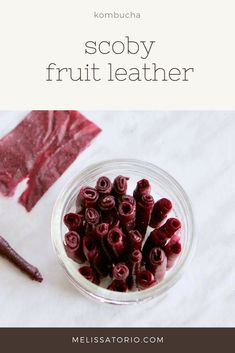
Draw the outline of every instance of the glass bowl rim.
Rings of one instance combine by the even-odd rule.
[[[110,159],[91,164],[85,168],[69,181],[60,192],[53,208],[51,222],[51,234],[52,244],[58,260],[68,278],[77,289],[85,295],[103,302],[115,304],[128,304],[140,302],[148,300],[158,295],[158,297],[163,294],[177,282],[181,276],[184,268],[191,260],[195,251],[196,241],[194,229],[194,221],[191,203],[186,193],[178,181],[173,178],[169,173],[152,163],[138,159],[124,158],[119,158],[115,159]],[[63,257],[57,243],[57,239],[61,239],[61,234],[60,229],[62,213],[68,191],[74,187],[82,177],[101,168],[120,164],[134,166],[147,169],[150,171],[162,176],[167,181],[180,193],[186,209],[186,215],[189,225],[188,230],[190,237],[188,252],[184,254],[184,258],[181,264],[172,278],[166,279],[157,285],[141,291],[127,292],[124,293],[111,291],[94,284],[87,280],[77,271],[76,278],[70,272],[63,261]]]

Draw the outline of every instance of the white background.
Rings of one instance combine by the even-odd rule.
[[[235,206],[235,112],[99,112],[83,112],[104,130],[52,187],[29,214],[15,201],[25,185],[20,185],[14,198],[5,198],[0,195],[0,233],[7,238],[17,251],[39,268],[44,276],[44,282],[40,284],[32,281],[2,258],[0,260],[0,326],[73,326],[78,327],[105,326],[109,327],[114,326],[231,326],[235,326],[235,228],[234,224]],[[68,281],[58,263],[52,248],[50,237],[50,223],[52,208],[60,190],[67,182],[84,168],[92,163],[108,158],[135,157],[152,162],[169,172],[181,183],[191,199],[196,223],[196,233],[198,244],[194,258],[181,279],[161,301],[154,300],[144,304],[126,307],[114,306],[94,302],[82,296]],[[26,114],[18,112],[0,112],[0,137],[10,130]]]
[[[68,0],[64,1],[52,0],[33,1],[29,0],[0,0],[0,109],[63,109],[67,107],[79,106],[82,110],[93,109],[99,110],[114,109],[140,110],[163,109],[235,109],[234,90],[235,72],[234,68],[235,56],[234,42],[235,24],[234,20],[235,6],[234,0],[199,0],[195,1],[181,0],[174,1],[170,0],[127,0],[112,1],[108,0]],[[157,41],[157,45],[146,62],[156,62],[159,67],[195,67],[195,72],[189,82],[108,82],[46,82],[46,67],[53,61],[60,67],[84,67],[86,63],[96,63],[99,67],[111,61],[115,66],[138,67],[143,64],[137,55],[104,55],[88,56],[84,54],[84,42],[91,40],[95,41],[108,40],[123,40],[127,34],[133,40]],[[141,12],[141,19],[94,19],[93,12]]]

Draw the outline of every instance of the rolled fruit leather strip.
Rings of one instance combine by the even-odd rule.
[[[129,177],[124,177],[126,176],[119,175],[114,179],[113,186],[113,191],[114,195],[116,195],[120,197],[123,195],[125,195],[127,190],[127,182],[129,179]]]
[[[92,139],[101,131],[95,124],[88,120],[79,113],[77,112],[72,112],[68,124],[70,124],[60,137],[60,144],[56,149],[50,148],[38,157],[29,175],[28,185],[27,189],[23,192],[18,201],[25,207],[27,211],[30,211],[49,188],[64,172],[84,149],[88,146]],[[73,128],[77,125],[77,129]],[[71,127],[71,132],[69,127]],[[82,124],[80,120],[82,120]]]
[[[89,224],[93,225],[94,227],[98,224],[100,219],[100,215],[99,212],[94,208],[90,207],[86,209],[85,214],[85,221]]]
[[[164,277],[166,272],[167,262],[167,258],[165,254],[164,250],[159,247],[155,247],[153,248],[152,248],[147,259],[146,265],[146,269],[150,271],[154,274],[154,276],[158,283],[162,281]]]
[[[171,210],[172,209],[172,205],[171,201],[165,198],[162,198],[155,203],[153,208],[149,225],[153,228],[157,228],[161,226],[162,222],[166,219],[168,214]]]
[[[137,287],[142,290],[149,288],[156,284],[157,282],[154,277],[154,275],[148,270],[141,270],[143,271],[139,272],[136,279],[137,283]]]
[[[167,269],[170,269],[174,264],[177,258],[181,252],[182,248],[182,246],[180,242],[180,237],[177,235],[173,235],[173,236],[167,244],[164,249],[167,257]]]
[[[42,282],[43,278],[41,274],[37,268],[30,264],[15,251],[5,239],[1,236],[0,237],[0,255],[4,257],[19,268],[20,270],[29,276],[32,280],[37,280],[35,281]]]
[[[82,244],[82,240],[78,233],[74,231],[70,231],[66,233],[64,239],[64,246],[67,256],[73,260],[74,261],[80,264],[85,262],[86,259],[83,252]]]
[[[98,242],[98,243],[103,250],[103,251],[110,262],[112,261],[112,257],[110,253],[109,248],[107,241],[107,236],[109,232],[109,224],[105,223],[100,223],[100,224],[96,226],[96,238]]]
[[[125,263],[118,263],[113,267],[112,272],[112,276],[114,280],[120,280],[125,282],[129,275],[129,269]]]
[[[127,240],[128,244],[129,251],[135,250],[141,250],[143,238],[139,231],[137,230],[132,230],[128,232]]]
[[[115,200],[114,196],[110,195],[106,195],[106,196],[101,197],[98,202],[99,207],[101,211],[106,212],[110,211],[115,208]]]
[[[119,227],[113,227],[109,232],[107,236],[107,243],[110,249],[113,254],[113,259],[115,260],[119,258],[124,254],[125,250],[124,238],[124,234]]]
[[[100,281],[98,276],[90,266],[84,266],[78,269],[80,270],[78,270],[80,273],[82,275],[88,280],[93,283],[99,285]]]
[[[85,235],[90,235],[92,236],[95,232],[95,228],[97,224],[98,224],[100,219],[100,215],[99,213],[96,209],[92,208],[87,208],[85,211]]]
[[[91,187],[82,187],[79,192],[77,196],[76,203],[76,211],[79,213],[84,213],[86,208],[95,207],[99,198],[99,195],[96,189]]]
[[[122,292],[126,292],[128,291],[128,287],[126,283],[126,282],[114,279],[111,283],[111,284],[106,288],[113,291]]]
[[[142,179],[138,181],[135,189],[133,193],[134,198],[137,200],[141,198],[143,194],[150,194],[151,190],[151,186],[148,180],[146,179]]]
[[[143,259],[146,261],[152,248],[157,247],[164,247],[166,244],[168,240],[168,236],[162,231],[159,229],[154,229],[146,240],[144,244],[142,254],[143,252]]]
[[[83,224],[83,216],[76,213],[74,213],[70,212],[65,215],[63,221],[67,228],[71,231],[78,231],[82,228]]]
[[[166,234],[168,238],[171,238],[175,233],[181,229],[181,223],[178,219],[174,218],[170,218],[158,229],[160,230]]]
[[[111,193],[112,189],[112,183],[109,178],[105,176],[101,176],[98,180],[96,184],[96,190],[97,190],[99,194],[106,195]]]
[[[137,202],[136,207],[136,229],[145,237],[146,232],[150,219],[152,210],[154,205],[154,201],[153,197],[149,194],[143,194]]]
[[[136,212],[136,208],[135,205],[127,201],[122,201],[119,205],[118,211],[119,213],[120,223],[123,228],[125,232],[127,232],[133,229],[134,229],[135,225]]]
[[[127,280],[128,286],[130,288],[132,288],[135,284],[136,286],[136,279],[139,273],[140,273],[141,267],[142,255],[141,250],[136,249],[129,255],[128,262],[129,272],[129,276]]]

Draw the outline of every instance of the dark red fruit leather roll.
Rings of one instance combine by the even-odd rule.
[[[139,200],[137,201],[136,210],[136,228],[143,236],[144,238],[149,223],[152,211],[154,204],[154,200],[152,196],[148,194],[143,194]]]
[[[137,277],[136,280],[138,288],[143,290],[148,288],[151,287],[157,283],[157,281],[155,279],[153,274],[148,270],[144,270],[140,272]]]
[[[167,269],[170,269],[174,264],[182,249],[182,247],[180,241],[180,237],[176,235],[174,235],[167,244],[164,249],[167,257]]]
[[[77,111],[32,111],[10,133],[0,140],[0,192],[7,197],[13,195],[16,187],[22,180],[28,177],[28,186],[24,193],[20,197],[19,201],[29,212],[48,189],[63,173],[76,158],[82,150],[86,148],[90,142],[101,130],[94,124]]]
[[[134,197],[130,195],[122,195],[119,201],[119,203],[122,202],[128,202],[134,206],[136,207],[136,201]]]
[[[98,243],[100,247],[103,251],[110,262],[111,262],[112,259],[110,254],[107,241],[107,237],[109,230],[109,224],[105,223],[102,223],[98,225],[97,224],[95,232],[97,240]]]
[[[98,251],[98,247],[96,242],[94,238],[94,237],[89,236],[85,235],[82,242],[83,246],[83,252],[87,260],[88,261],[92,264],[95,256]]]
[[[113,267],[112,274],[113,279],[118,280],[124,281],[125,282],[129,275],[129,269],[125,263],[118,263]]]
[[[93,225],[97,225],[98,224],[100,219],[100,215],[98,211],[96,209],[92,208],[87,208],[85,211],[85,221],[88,223]]]
[[[134,229],[135,225],[136,209],[135,205],[127,201],[122,201],[119,205],[118,209],[120,222],[120,225],[123,227],[124,231],[129,231],[133,229]]]
[[[113,186],[113,191],[115,195],[121,196],[126,194],[127,188],[127,181],[130,179],[127,177],[119,175],[114,179]]]
[[[160,230],[164,232],[167,236],[169,238],[171,238],[181,227],[181,223],[178,219],[174,218],[169,218],[166,222],[166,223],[162,225],[159,229]]]
[[[126,283],[123,281],[115,280],[114,279],[110,285],[109,285],[107,289],[114,291],[121,292],[126,292],[128,291],[128,287]]]
[[[113,227],[109,232],[107,237],[107,241],[108,245],[112,252],[114,257],[114,261],[116,258],[120,258],[124,253],[125,252],[124,235],[120,228],[116,227]]]
[[[83,187],[81,188],[76,200],[76,210],[78,213],[83,212],[84,212],[84,209],[88,207],[95,207],[97,203],[99,196],[99,195],[96,189],[92,187]]]
[[[103,212],[102,215],[102,221],[105,223],[109,224],[109,228],[118,227],[120,223],[118,213],[116,209],[117,208],[113,208],[113,209],[107,212]]]
[[[106,195],[102,197],[101,197],[98,202],[99,207],[101,211],[107,212],[115,208],[115,200],[114,196],[110,195]]]
[[[172,207],[172,205],[171,201],[165,198],[162,198],[155,203],[152,211],[150,223],[150,227],[154,228],[158,228],[167,217],[167,214],[171,211]]]
[[[72,212],[67,214],[64,217],[64,223],[70,231],[78,231],[82,228],[83,224],[83,216],[75,213],[73,213]]]
[[[110,267],[109,265],[109,261],[107,257],[104,252],[101,248],[98,248],[92,260],[92,266],[97,274],[101,277],[105,277],[108,275]]]
[[[130,232],[129,230],[127,237],[128,247],[131,251],[136,249],[137,250],[141,250],[142,242],[143,238],[139,231],[137,230],[131,230]]]
[[[86,259],[83,252],[82,245],[82,241],[79,235],[79,234],[74,231],[70,231],[66,233],[64,239],[64,247],[68,257],[80,264],[84,262]]]
[[[92,268],[89,266],[84,266],[78,269],[80,270],[78,270],[80,273],[82,275],[88,280],[93,283],[97,285],[99,285],[100,281],[99,278]]]
[[[152,248],[148,256],[146,263],[146,269],[150,271],[154,274],[154,276],[158,283],[162,281],[164,277],[166,272],[167,262],[167,258],[164,251],[159,247],[156,247]]]
[[[147,179],[143,179],[138,181],[135,189],[133,193],[134,198],[137,200],[141,198],[143,194],[150,194],[151,190],[151,186],[148,180]]]
[[[144,261],[146,261],[150,252],[152,248],[157,247],[164,247],[166,244],[168,240],[168,238],[166,234],[162,231],[159,229],[154,229],[150,234],[148,238],[147,238],[143,248],[143,257]]]
[[[129,288],[132,288],[135,284],[136,286],[136,279],[141,269],[142,255],[141,250],[139,250],[135,249],[129,256],[128,262],[129,272],[129,276],[127,280],[127,281]]]
[[[110,194],[112,190],[112,183],[108,177],[103,176],[99,178],[96,184],[96,189],[98,192],[98,193],[103,195]]]
[[[100,216],[99,212],[95,209],[90,207],[91,208],[86,208],[85,213],[85,217],[84,215],[85,220],[84,231],[85,235],[88,235],[93,236],[95,233],[95,228],[97,224],[98,224],[100,220]]]

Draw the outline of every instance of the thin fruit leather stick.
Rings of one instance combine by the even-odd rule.
[[[37,280],[35,281],[42,282],[43,278],[41,274],[37,268],[29,263],[16,252],[5,239],[1,236],[0,237],[0,255],[6,258],[7,259],[16,266],[23,272],[29,276],[32,280]]]
[[[64,172],[72,163],[77,158],[78,154],[86,148],[94,137],[101,131],[97,126],[90,122],[86,122],[85,127],[75,133],[71,139],[56,150],[54,148],[47,150],[44,154],[40,155],[35,163],[33,168],[29,175],[28,186],[26,190],[22,194],[19,199],[19,202],[25,207],[27,211],[30,211],[49,188]]]
[[[62,146],[67,145],[71,139],[75,142],[73,154],[79,154],[101,130],[77,111],[32,111],[9,133],[0,140],[0,192],[5,196],[10,196],[14,194],[15,189],[20,182],[27,177],[33,178],[38,167],[34,164],[42,164],[43,157],[48,159],[51,155],[55,155],[58,150],[63,151],[67,149]],[[28,206],[24,195],[21,199],[21,203],[30,211],[30,201]],[[40,199],[42,190],[34,190],[34,193],[38,195],[35,199]],[[56,179],[61,175],[58,171]],[[87,137],[87,141],[83,140]],[[73,160],[67,164],[71,164]],[[33,201],[32,206],[35,204]]]

